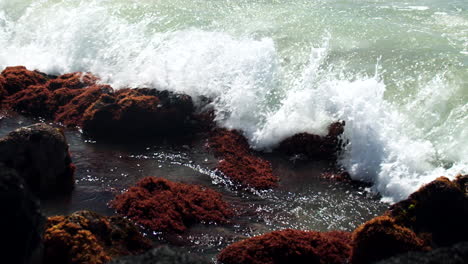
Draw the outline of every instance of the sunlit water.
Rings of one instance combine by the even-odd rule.
[[[106,144],[89,141],[83,138],[78,131],[67,131],[66,136],[68,140],[73,161],[77,167],[75,178],[76,182],[74,191],[68,197],[58,197],[52,200],[42,202],[42,211],[47,215],[68,214],[78,210],[92,210],[105,215],[111,215],[115,213],[106,204],[117,195],[134,184],[140,179],[146,176],[162,177],[174,181],[207,186],[221,193],[224,199],[232,205],[236,212],[230,223],[223,225],[195,225],[181,235],[153,234],[153,230],[146,230],[146,234],[158,244],[169,244],[173,246],[180,246],[208,257],[213,257],[223,248],[236,241],[275,230],[290,228],[325,231],[330,230],[344,230],[351,231],[359,225],[384,211],[389,206],[364,190],[347,184],[319,178],[325,165],[317,163],[296,165],[280,157],[269,156],[274,168],[274,173],[281,178],[280,187],[264,193],[253,193],[247,190],[237,188],[213,169],[217,164],[217,159],[205,149],[205,139],[187,145],[174,147],[169,144],[142,143],[129,145]],[[35,123],[31,120],[19,117],[0,119],[0,137],[16,128]]]
[[[22,65],[50,73],[62,73],[74,71],[91,71],[116,88],[146,86],[188,93],[195,98],[200,95],[213,97],[220,125],[243,130],[253,147],[260,150],[269,150],[286,137],[298,132],[308,132],[323,135],[329,123],[338,119],[346,120],[345,138],[351,142],[339,161],[354,178],[374,182],[373,191],[379,192],[386,202],[400,201],[421,185],[441,175],[452,177],[468,171],[468,103],[468,0],[355,0],[351,1],[335,0],[38,0],[0,0],[0,68],[11,65]]]

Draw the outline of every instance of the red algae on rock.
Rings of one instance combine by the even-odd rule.
[[[31,85],[22,90],[10,96],[4,100],[3,105],[4,108],[8,108],[22,114],[51,118],[57,109],[56,103],[52,99],[52,92],[47,89],[44,85]]]
[[[270,162],[263,159],[252,154],[251,153],[247,140],[238,131],[223,129],[216,129],[213,133],[209,140],[209,147],[214,150],[215,155],[222,158],[217,168],[220,171],[225,175],[237,183],[257,189],[269,189],[277,186],[279,178],[273,174],[272,168]]]
[[[86,134],[96,138],[103,137],[109,137],[110,132],[116,136],[120,137],[125,136],[169,136],[180,135],[186,133],[190,127],[194,108],[191,98],[189,96],[176,94],[168,92],[162,92],[152,89],[122,89],[112,94],[104,95],[86,110],[83,119],[83,130]]]
[[[113,88],[108,85],[94,85],[87,88],[80,94],[75,97],[68,103],[64,105],[59,108],[55,117],[55,121],[63,124],[67,126],[80,126],[82,122],[82,118],[84,113],[86,109],[99,99],[102,94],[108,94],[113,92]]]
[[[395,220],[387,216],[379,216],[367,222],[356,229],[353,233],[353,246],[351,259],[351,263],[356,264],[361,264],[372,263],[395,255],[412,251],[419,251],[428,250],[429,248],[425,246],[424,241],[417,236],[413,231],[405,227],[396,224]]]
[[[131,187],[125,192],[115,198],[110,204],[119,213],[128,217],[137,223],[155,231],[170,232],[184,232],[191,224],[198,223],[226,223],[233,214],[228,204],[222,200],[221,194],[208,188],[201,186],[172,182],[166,179],[151,177],[146,177],[139,181],[135,187]]]
[[[35,71],[31,71],[27,70],[24,66],[18,66],[14,67],[7,67],[2,71],[1,76],[3,77],[4,81],[3,87],[10,95],[25,89],[31,85],[41,85],[46,83],[47,79],[44,74]]]
[[[335,160],[342,143],[339,137],[344,131],[345,121],[332,123],[328,128],[328,134],[325,136],[320,136],[307,133],[299,133],[282,141],[276,149],[278,151],[290,155],[301,155],[309,159],[330,160]]]
[[[409,196],[406,200],[401,201],[391,206],[389,210],[386,214],[395,219],[397,223],[412,229],[416,233],[427,240],[434,246],[447,246],[468,239],[468,193],[466,187],[466,182],[468,182],[468,175],[461,175],[452,181],[445,177],[440,177],[433,181],[423,186],[417,191]]]
[[[280,231],[276,231],[259,236],[254,237],[232,244],[223,250],[218,256],[219,262],[223,264],[282,264],[286,263],[303,264],[339,264],[346,263],[351,251],[350,240],[350,233],[341,231],[321,232],[287,229]]]
[[[99,264],[108,262],[114,257],[139,254],[151,248],[151,242],[140,234],[135,226],[127,220],[117,216],[105,217],[89,211],[78,211],[69,216],[59,216],[49,217],[47,223],[44,238],[44,263],[53,264],[61,264],[65,263],[76,264],[80,263],[87,264]]]
[[[70,73],[58,76],[55,78],[49,80],[46,85],[51,91],[54,91],[61,88],[76,89],[84,88],[90,86],[95,85],[99,78],[95,76],[90,73],[74,72],[75,73]]]

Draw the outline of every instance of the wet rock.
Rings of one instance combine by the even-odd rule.
[[[326,264],[337,264],[346,263],[350,253],[350,233],[338,231],[324,232],[304,231],[288,229],[280,231],[276,231],[263,235],[250,238],[233,244],[222,250],[218,257],[219,262],[223,264],[271,264],[286,263],[311,264],[315,263]]]
[[[417,191],[404,200],[391,206],[389,210],[386,214],[395,219],[398,224],[410,228],[417,234],[436,247],[451,245],[457,242],[468,240],[468,193],[467,189],[468,175],[460,176],[452,182],[447,177],[440,177],[428,184],[423,186]]]
[[[40,73],[36,71],[31,71],[27,70],[24,66],[16,66],[14,67],[7,67],[2,71],[1,75],[4,79],[4,83],[3,86],[10,96],[11,95],[17,92],[25,89],[31,85],[41,85],[46,83],[47,79],[44,74]]]
[[[155,248],[141,255],[135,256],[128,256],[117,259],[108,264],[208,264],[213,263],[208,260],[194,254],[185,251],[180,249],[169,248],[165,246],[163,247]]]
[[[337,155],[342,146],[342,141],[340,140],[340,136],[344,131],[345,121],[337,122],[331,124],[328,129],[328,134],[325,136],[320,136],[307,133],[299,133],[282,141],[275,150],[276,151],[283,153],[289,156],[301,156],[307,159],[326,160],[336,160]]]
[[[110,135],[120,138],[125,137],[132,137],[159,136],[172,137],[178,135],[190,134],[192,117],[194,108],[191,98],[186,95],[176,94],[169,92],[161,92],[154,89],[124,89],[118,91],[114,94],[104,95],[85,111],[83,122],[83,131],[88,135],[94,138],[109,138]]]
[[[130,254],[139,254],[151,248],[151,243],[139,233],[136,227],[128,221],[118,216],[107,217],[88,211],[81,211],[73,213],[69,216],[56,216],[48,218],[44,238],[44,263],[53,264],[73,263],[74,264],[84,263],[89,264],[97,264],[109,262],[112,258]]]
[[[464,264],[468,263],[468,242],[463,242],[454,245],[450,247],[439,248],[429,252],[410,252],[377,262],[376,264]]]
[[[191,224],[198,223],[226,223],[228,218],[232,216],[232,212],[227,203],[222,200],[221,194],[213,190],[202,186],[171,182],[165,179],[152,177],[146,177],[138,182],[136,186],[130,188],[124,193],[116,197],[110,204],[117,212],[154,231],[171,232],[184,232]]]
[[[45,124],[37,124],[30,126],[18,129],[10,133],[5,137],[0,139],[0,162],[4,163],[7,167],[15,169],[18,173],[25,181],[31,190],[36,194],[41,197],[52,195],[58,193],[68,192],[73,188],[74,182],[73,176],[75,168],[71,160],[68,150],[68,145],[62,131]]]
[[[70,73],[58,76],[48,81],[46,85],[51,91],[53,91],[64,88],[71,89],[79,89],[94,85],[96,84],[99,78],[95,76],[90,73],[74,72],[75,73]]]
[[[273,174],[272,168],[270,162],[263,159],[252,154],[247,141],[237,130],[216,129],[213,133],[209,140],[209,147],[214,150],[215,155],[222,158],[217,168],[220,171],[235,182],[250,187],[257,189],[269,189],[277,186],[279,178]]]
[[[2,163],[0,163],[0,210],[3,214],[0,218],[0,225],[3,227],[0,242],[2,246],[2,263],[37,263],[41,256],[42,250],[42,244],[41,240],[44,227],[44,218],[40,211],[38,201],[29,191],[25,184],[23,179],[17,174],[16,170],[7,167]]]
[[[399,254],[411,251],[418,251],[429,250],[428,246],[425,246],[424,241],[417,236],[414,232],[407,228],[399,225],[395,221],[395,220],[387,216],[380,216],[369,221],[357,228],[353,233],[353,246],[351,259],[351,263],[361,264],[372,263]]]
[[[86,109],[98,100],[102,94],[109,94],[113,92],[113,88],[108,85],[94,85],[87,88],[80,94],[75,97],[68,103],[60,107],[55,117],[55,121],[71,127],[76,126],[80,126],[82,123],[82,118],[84,113]]]

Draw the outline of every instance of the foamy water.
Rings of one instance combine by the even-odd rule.
[[[346,121],[345,137],[350,143],[339,161],[355,178],[374,182],[373,189],[390,202],[401,200],[424,183],[442,175],[453,177],[459,173],[468,173],[468,44],[468,3],[460,0],[444,1],[431,0],[415,1],[362,1],[350,3],[342,1],[260,0],[251,1],[143,0],[86,1],[68,0],[0,0],[0,67],[20,65],[54,74],[76,71],[91,71],[116,88],[145,86],[188,93],[195,98],[201,95],[213,98],[219,124],[231,128],[242,129],[255,149],[269,150],[285,138],[299,132],[307,132],[324,135],[329,124],[338,119]]]

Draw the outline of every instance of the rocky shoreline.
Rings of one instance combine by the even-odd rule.
[[[145,178],[109,203],[121,215],[109,217],[86,211],[76,212],[68,216],[53,216],[45,219],[40,212],[39,200],[73,190],[75,166],[62,130],[41,123],[16,130],[0,139],[1,199],[5,214],[3,221],[11,230],[5,238],[13,241],[7,255],[8,263],[106,263],[112,260],[116,263],[210,263],[187,253],[174,253],[174,249],[158,248],[145,252],[155,245],[141,234],[140,225],[155,232],[182,233],[194,223],[229,225],[229,219],[237,213],[222,196],[208,186],[191,185],[152,177]],[[213,152],[218,159],[217,171],[239,187],[240,191],[267,190],[277,186],[282,176],[274,174],[271,163],[250,148],[241,131],[232,131],[217,127],[212,112],[198,110],[189,96],[151,89],[115,89],[99,83],[99,78],[89,73],[75,73],[53,76],[19,66],[6,68],[0,75],[0,102],[2,111],[12,111],[61,124],[64,129],[80,128],[85,136],[92,139],[113,142],[122,138],[132,139],[155,138],[185,142],[199,138],[206,140],[206,151]],[[364,223],[352,232],[332,231],[326,232],[286,229],[236,242],[221,251],[217,259],[219,263],[373,263],[390,258],[389,263],[401,254],[416,251],[429,253],[411,253],[413,258],[426,258],[432,251],[435,259],[439,252],[456,251],[462,264],[467,260],[467,248],[463,241],[468,241],[468,175],[460,175],[453,182],[442,176],[423,187],[405,200],[391,206],[384,214]],[[343,144],[339,137],[345,129],[345,123],[340,121],[330,125],[328,135],[324,137],[302,133],[282,141],[274,152],[307,160],[324,160],[330,164],[330,172],[323,175],[331,181],[351,181],[346,173],[335,166],[334,162]]]

